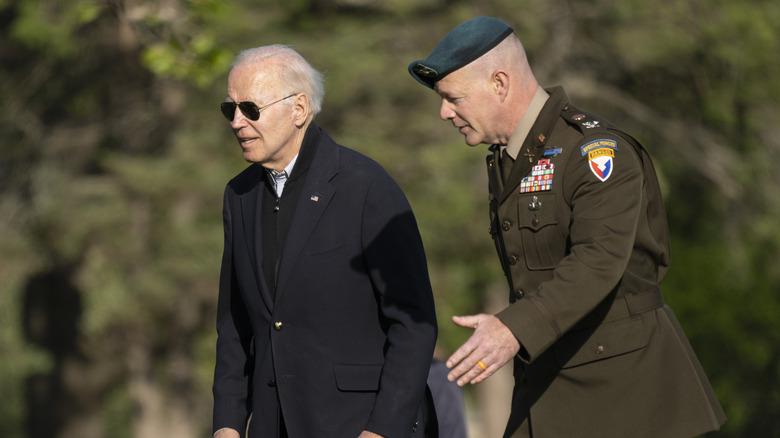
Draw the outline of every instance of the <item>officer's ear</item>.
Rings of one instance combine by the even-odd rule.
[[[495,70],[491,76],[491,86],[493,90],[497,95],[502,102],[506,99],[509,93],[510,84],[509,75],[505,71],[501,70]]]

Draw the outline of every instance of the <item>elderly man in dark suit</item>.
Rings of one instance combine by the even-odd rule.
[[[495,315],[484,314],[453,318],[456,324],[474,329],[473,335],[448,359],[449,377],[461,385],[480,382],[514,359],[515,388],[505,437],[650,438],[693,436],[718,428],[726,418],[694,353],[670,308],[664,304],[659,284],[669,264],[669,237],[660,189],[650,157],[636,140],[604,119],[573,107],[561,86],[542,90],[533,74],[519,39],[505,22],[489,17],[478,17],[455,27],[434,49],[428,58],[410,63],[411,76],[441,96],[440,118],[452,122],[470,146],[489,144],[488,166],[491,231],[508,284],[509,306]]]
[[[323,93],[321,76],[293,49],[277,45],[248,50],[238,56],[229,75],[226,101],[220,105],[250,166],[229,182],[224,195],[224,251],[221,272],[217,320],[217,358],[214,383],[214,429],[216,437],[288,437],[295,438],[396,437],[423,436],[422,410],[427,376],[437,332],[433,300],[422,243],[410,205],[398,186],[377,163],[336,143],[312,120],[320,109]]]

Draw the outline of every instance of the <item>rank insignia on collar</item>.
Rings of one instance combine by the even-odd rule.
[[[601,139],[587,143],[581,147],[582,156],[588,155],[588,164],[591,171],[600,181],[604,182],[610,177],[613,171],[615,152],[618,148],[615,140],[607,139]]]

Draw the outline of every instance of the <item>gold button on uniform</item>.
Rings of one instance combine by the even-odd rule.
[[[281,331],[283,327],[283,323],[281,321],[278,321],[274,322],[274,329],[277,331]]]

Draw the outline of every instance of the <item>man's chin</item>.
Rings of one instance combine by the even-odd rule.
[[[461,133],[464,137],[464,141],[469,147],[473,147],[483,143],[482,139],[478,137],[474,131],[469,130],[468,132],[463,132],[461,129]]]
[[[249,163],[259,163],[260,161],[251,152],[245,151],[244,150],[243,156],[244,160]]]
[[[484,143],[481,140],[477,139],[471,139],[467,136],[465,136],[464,140],[466,144],[470,147],[474,147]]]

